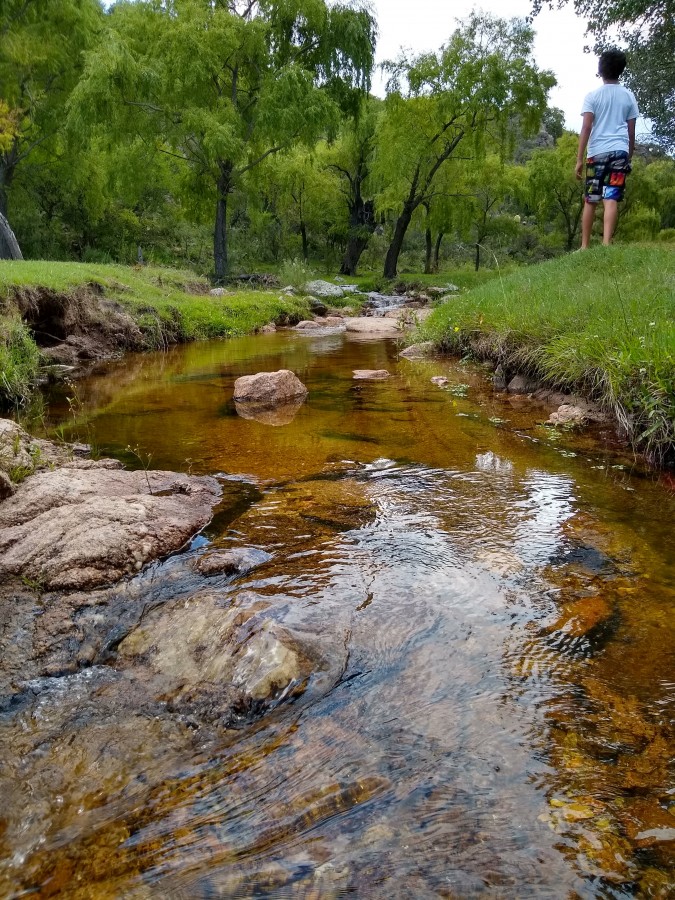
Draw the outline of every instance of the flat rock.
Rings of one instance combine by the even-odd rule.
[[[306,387],[292,371],[283,369],[275,372],[263,372],[236,379],[234,387],[234,401],[271,406],[279,405],[299,397],[304,398],[308,392]]]
[[[0,580],[12,576],[27,578],[45,589],[63,589],[92,588],[116,581],[141,569],[146,563],[179,549],[210,520],[212,511],[222,492],[216,479],[158,471],[125,471],[113,460],[91,461],[77,460],[55,469],[36,473],[18,485],[14,495],[0,503]]]
[[[432,383],[440,387],[442,387],[448,384],[449,380],[447,377],[441,376],[435,376],[431,378],[431,383]]]
[[[356,380],[384,380],[392,376],[387,370],[353,370],[353,378]]]
[[[397,321],[381,317],[353,317],[346,320],[346,328],[347,332],[366,334],[375,334],[385,336],[398,336],[400,332]]]

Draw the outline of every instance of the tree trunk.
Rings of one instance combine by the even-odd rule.
[[[440,250],[442,242],[445,234],[441,231],[438,235],[435,243],[434,254],[434,272],[438,272],[439,268]]]
[[[480,266],[480,243],[477,242],[475,246],[475,271],[478,271]]]
[[[432,274],[432,256],[433,250],[432,233],[431,228],[427,227],[425,233],[425,266],[424,270],[425,274]]]
[[[360,193],[360,181],[353,188],[355,196],[349,204],[350,214],[350,229],[348,242],[343,259],[340,271],[341,275],[355,276],[360,258],[367,246],[371,235],[376,228],[374,202],[370,200],[364,202]]]
[[[352,236],[349,240],[343,259],[340,270],[340,275],[355,276],[360,258],[368,243],[368,238]]]
[[[407,201],[404,205],[403,210],[396,223],[393,237],[387,252],[383,274],[385,278],[391,279],[396,277],[398,260],[401,252],[404,239],[415,209],[415,205]]]
[[[6,154],[0,157],[0,214],[6,217],[8,214],[8,194],[9,188],[13,179],[14,171],[14,166],[8,163]]]
[[[216,214],[214,234],[214,264],[215,280],[220,283],[228,273],[229,266],[228,253],[227,208],[228,196],[231,190],[231,176],[232,168],[231,164],[220,163],[221,173],[217,182],[217,193]]]
[[[18,242],[4,214],[0,213],[0,259],[22,260],[23,258]]]
[[[301,235],[302,241],[302,249],[303,259],[307,264],[308,260],[308,246],[307,231],[305,223],[301,221],[300,228]]]

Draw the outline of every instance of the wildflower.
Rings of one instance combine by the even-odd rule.
[[[455,326],[454,328],[454,332],[459,332],[460,330],[459,326]]]

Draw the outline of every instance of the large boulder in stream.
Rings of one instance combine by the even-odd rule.
[[[262,407],[272,407],[284,404],[297,399],[306,397],[308,389],[291,370],[280,370],[275,372],[261,372],[253,375],[245,376],[236,379],[234,387],[234,399],[236,403],[244,403]]]
[[[220,498],[221,488],[216,479],[158,471],[124,471],[118,462],[111,460],[72,460],[59,467],[36,472],[16,486],[15,493],[0,504],[0,582],[11,576],[23,578],[44,589],[90,588],[113,582],[138,571],[148,562],[179,549],[210,520],[213,508]]]

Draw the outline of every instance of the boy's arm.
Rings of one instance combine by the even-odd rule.
[[[583,172],[586,150],[592,129],[595,115],[591,112],[584,112],[582,126],[579,138],[579,145],[575,172],[577,180],[581,179]]]
[[[627,123],[629,142],[628,158],[630,162],[633,156],[635,145],[635,139],[636,121],[635,117],[627,120]]]

